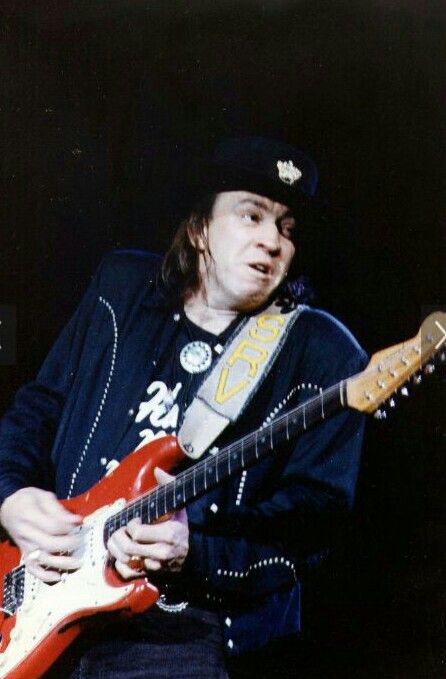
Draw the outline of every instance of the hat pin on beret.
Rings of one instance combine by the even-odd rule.
[[[302,172],[295,166],[291,160],[285,161],[278,160],[277,163],[278,172],[280,180],[289,185],[292,185],[302,177]]]

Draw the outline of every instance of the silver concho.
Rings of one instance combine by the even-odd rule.
[[[212,351],[210,346],[206,343],[202,341],[192,341],[183,347],[180,354],[180,362],[183,369],[192,374],[200,373],[205,371],[210,367],[212,360]]]

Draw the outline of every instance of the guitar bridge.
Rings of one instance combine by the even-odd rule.
[[[4,595],[1,610],[9,616],[13,616],[24,600],[25,580],[25,566],[21,565],[6,574],[3,579],[3,591]]]

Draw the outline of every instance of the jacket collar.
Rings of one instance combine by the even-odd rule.
[[[161,275],[161,265],[156,270],[151,272],[151,276],[146,288],[141,297],[141,304],[150,309],[165,309],[169,307],[173,308],[172,301],[172,295],[169,294],[169,290],[162,280]]]

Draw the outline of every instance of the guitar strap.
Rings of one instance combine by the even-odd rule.
[[[236,421],[251,400],[270,370],[292,327],[305,306],[300,304],[295,308],[285,308],[276,299],[268,308],[253,316],[247,317],[201,386],[185,413],[184,419],[178,433],[179,442],[188,456],[193,459],[199,459],[228,425]]]

